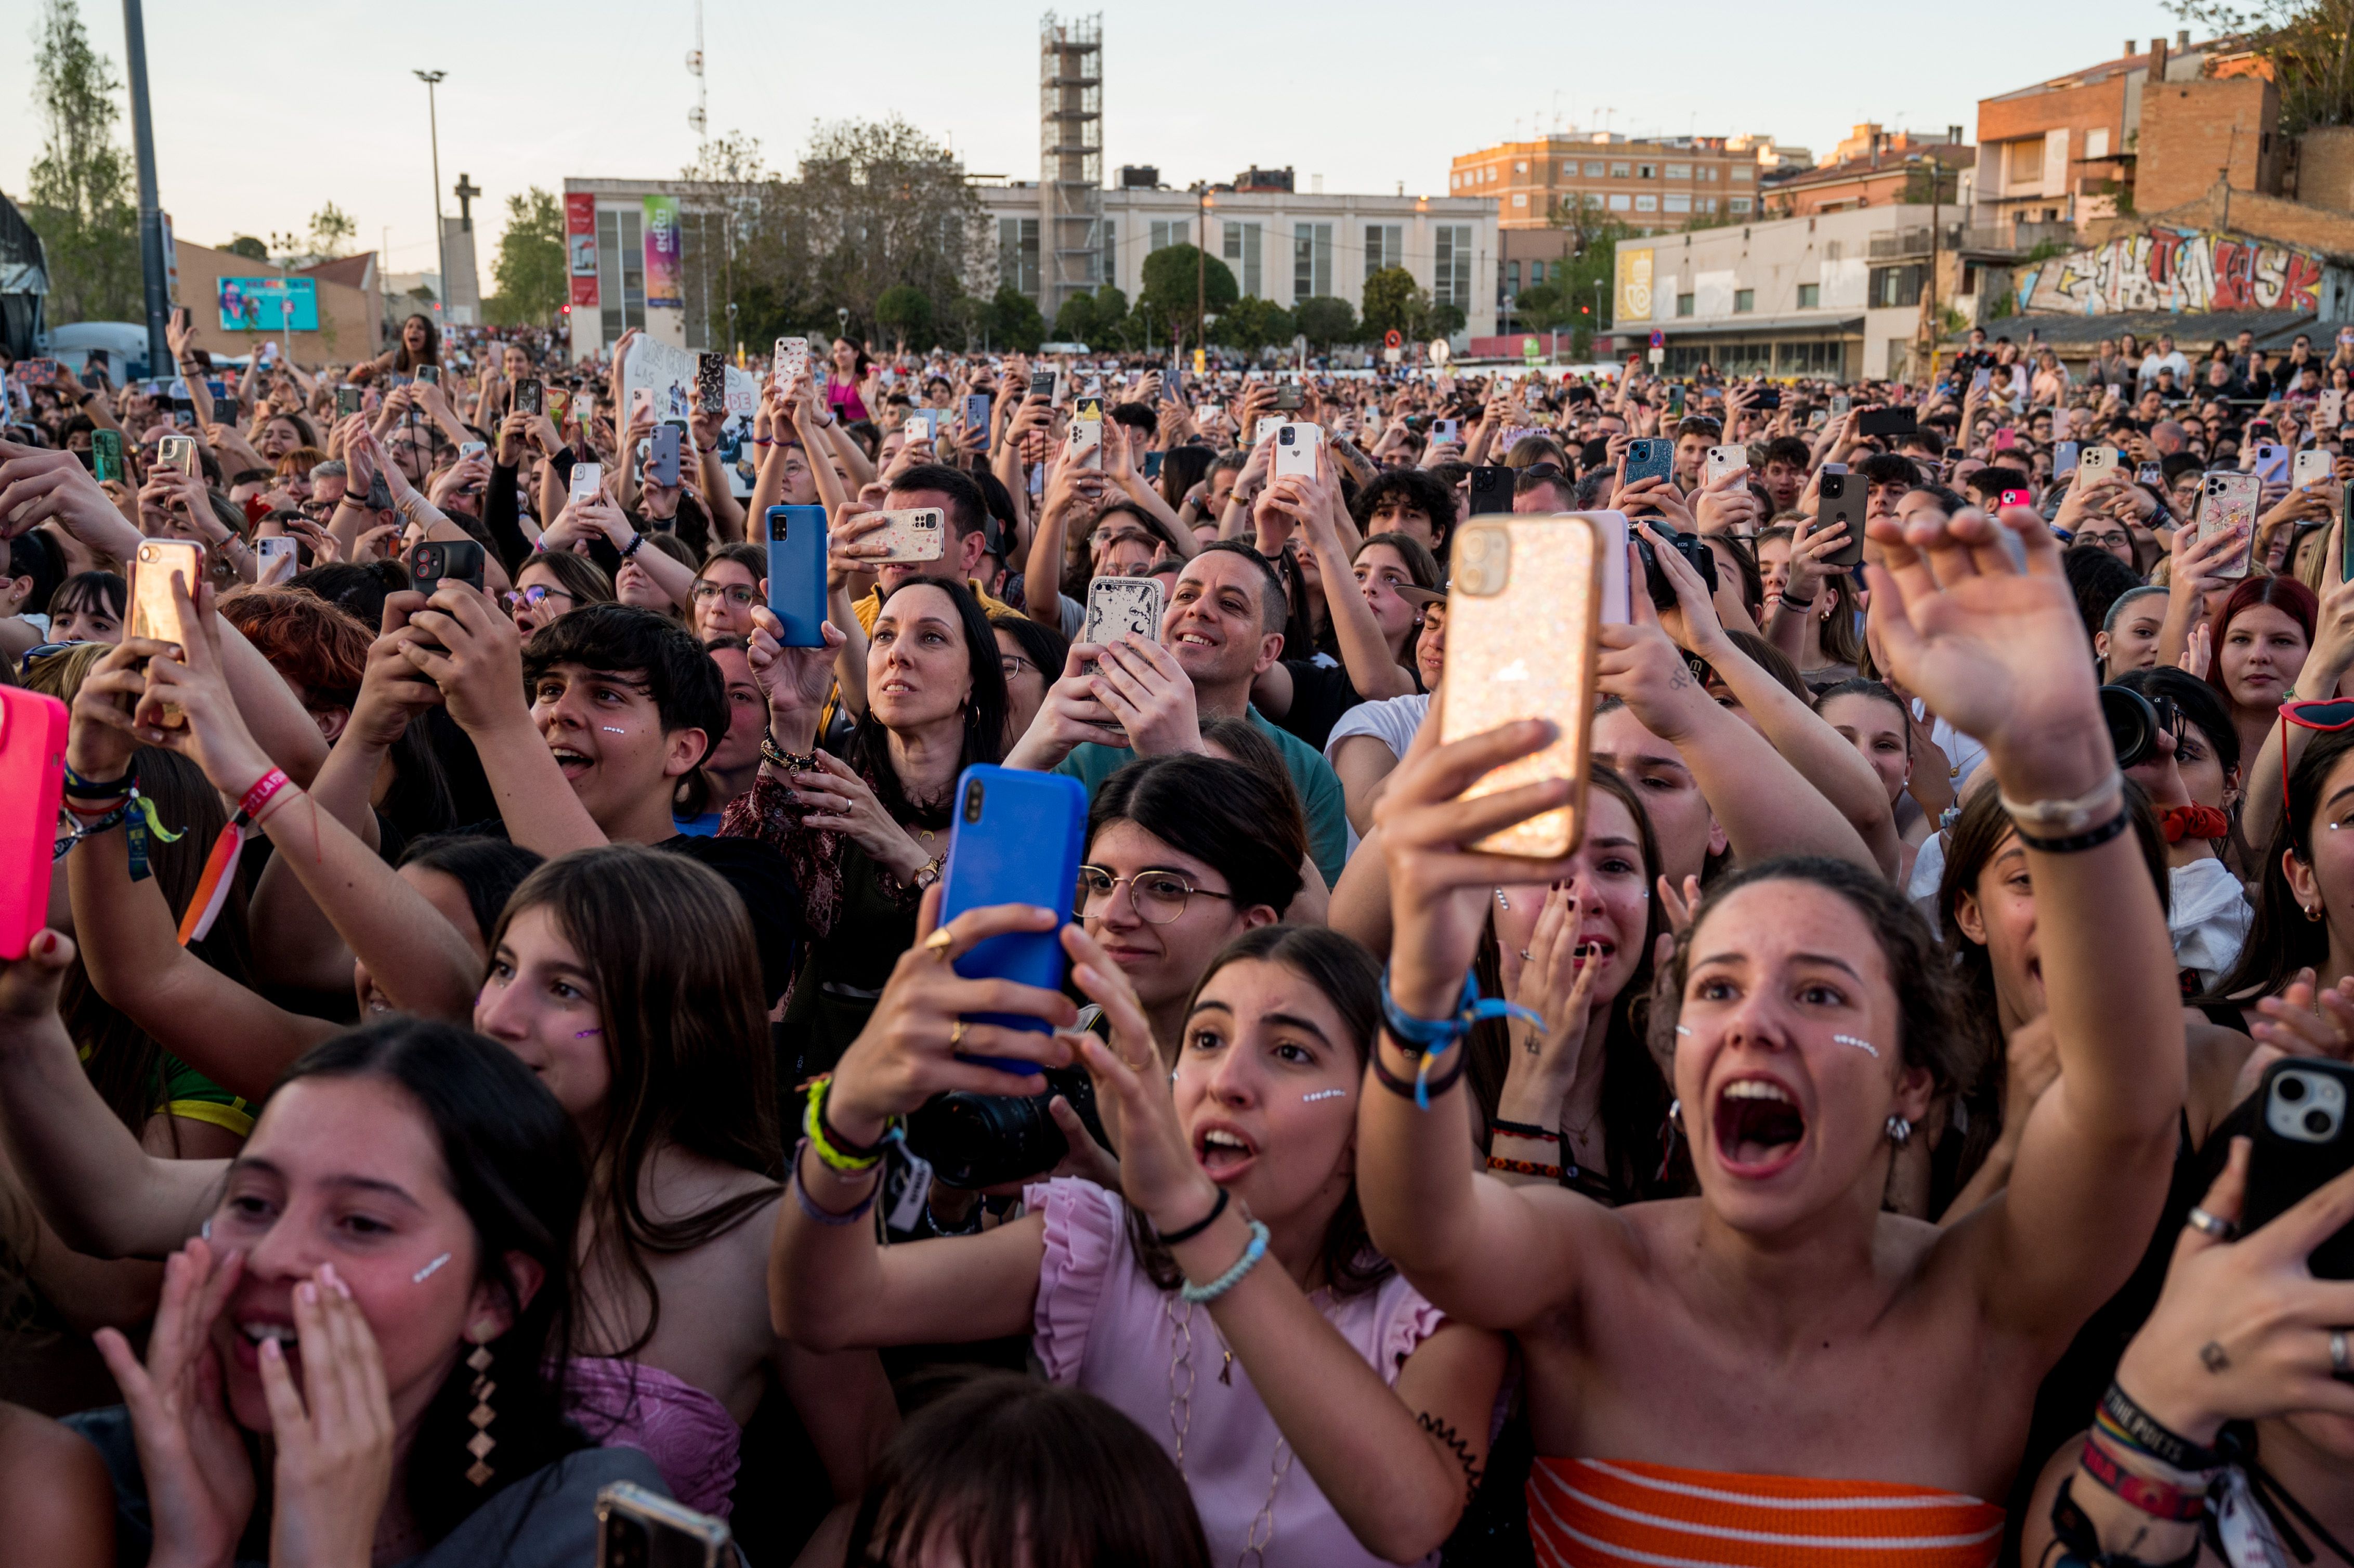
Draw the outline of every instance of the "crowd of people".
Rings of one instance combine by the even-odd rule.
[[[372,361],[217,363],[175,323],[173,376],[130,386],[20,362],[0,455],[0,675],[67,710],[48,907],[0,975],[0,1444],[13,1555],[49,1564],[588,1565],[616,1482],[726,1522],[745,1563],[985,1568],[1434,1563],[2354,1563],[2354,630],[2343,421],[2354,347],[2105,344],[2088,368],[1978,333],[1922,384],[1432,366],[1208,371],[1075,356],[887,355],[846,339],[748,360],[757,408],[646,394],[639,334],[576,366],[538,334],[441,334],[420,315]],[[1589,709],[1443,739],[1458,540],[1490,514],[1626,519],[1629,593],[1596,630]],[[1087,792],[1083,855],[1066,903],[942,909],[962,778],[976,766],[1064,776]],[[2337,1107],[2314,1173],[2283,1195],[2283,1086]],[[823,583],[774,580],[770,517],[823,509]],[[967,976],[966,955],[1008,938],[1059,946],[1060,987]],[[1586,779],[1480,785],[1576,726],[1591,740]],[[1500,853],[1490,836],[1575,803],[1579,833],[1562,854]],[[939,555],[911,561],[882,541],[907,510],[938,510]],[[154,541],[196,545],[194,580],[140,561]],[[1092,641],[1101,596],[1159,616]],[[796,595],[825,605],[815,638],[787,630]]]

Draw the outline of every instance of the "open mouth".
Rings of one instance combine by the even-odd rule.
[[[273,1340],[279,1343],[282,1354],[290,1363],[297,1362],[300,1354],[298,1332],[291,1322],[256,1319],[236,1323],[237,1337],[233,1345],[236,1359],[249,1370],[258,1367],[261,1344]]]
[[[1756,1177],[1774,1173],[1794,1160],[1807,1130],[1804,1117],[1794,1097],[1777,1083],[1766,1078],[1739,1078],[1728,1084],[1720,1091],[1713,1117],[1714,1142],[1722,1162],[1736,1174]]]
[[[1214,641],[1209,637],[1197,631],[1187,630],[1179,632],[1173,640],[1178,645],[1190,645],[1210,648],[1216,646]]]
[[[1202,1130],[1195,1138],[1196,1157],[1206,1173],[1214,1181],[1223,1182],[1237,1174],[1256,1159],[1256,1147],[1243,1135],[1228,1128],[1212,1127]]]
[[[551,747],[551,755],[567,779],[576,779],[592,765],[592,759],[583,754],[567,747]]]

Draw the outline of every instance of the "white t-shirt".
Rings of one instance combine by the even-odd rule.
[[[1401,759],[1428,712],[1431,696],[1426,694],[1411,694],[1402,696],[1363,703],[1347,710],[1334,725],[1323,751],[1328,761],[1337,766],[1337,750],[1343,739],[1367,734],[1380,739]]]
[[[2243,947],[2254,916],[2240,881],[2221,859],[2210,857],[2171,870],[2168,927],[2179,968],[2195,971],[2204,986],[2211,986],[2233,967]]]

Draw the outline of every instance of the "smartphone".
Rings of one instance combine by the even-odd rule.
[[[960,774],[955,793],[956,812],[943,873],[939,918],[944,924],[968,910],[1008,904],[1025,904],[1051,909],[1067,920],[1073,912],[1085,843],[1088,803],[1085,785],[1067,776],[976,764]],[[954,961],[956,973],[968,980],[1002,979],[1049,991],[1060,991],[1065,976],[1064,952],[1057,931],[1005,934],[982,940]],[[969,1014],[969,1021],[1047,1033],[1046,1022],[1027,1014]],[[1034,1075],[1043,1072],[1037,1063],[975,1055],[970,1060],[1005,1071]]]
[[[2052,434],[2055,441],[2065,440],[2070,434],[2073,428],[2073,410],[2063,405],[2053,408],[2052,412]]]
[[[544,383],[538,378],[524,377],[518,379],[514,385],[513,404],[514,411],[533,415],[541,415],[544,411]]]
[[[2053,473],[2055,477],[2073,471],[2078,466],[2080,459],[2080,443],[2071,440],[2062,440],[2055,443],[2053,454]]]
[[[1972,393],[1983,392],[1990,387],[1992,377],[1991,368],[1981,366],[1974,372],[1970,387]]]
[[[1304,390],[1298,383],[1288,383],[1277,387],[1274,407],[1279,411],[1288,412],[1298,411],[1304,404]]]
[[[2236,526],[2243,528],[2247,534],[2235,558],[2214,569],[2214,576],[2233,578],[2244,577],[2250,568],[2262,484],[2258,475],[2232,471],[2211,471],[2203,475],[2198,511],[2198,538],[2202,541]]]
[[[1558,740],[1543,751],[1490,771],[1466,790],[1467,800],[1543,780],[1568,779],[1572,790],[1568,804],[1488,835],[1470,847],[1488,853],[1552,858],[1568,853],[1582,839],[1590,724],[1595,700],[1602,570],[1600,534],[1586,516],[1476,516],[1460,528],[1453,547],[1447,626],[1451,679],[1440,699],[1443,744],[1479,735],[1518,720],[1543,716],[1560,725]]]
[[[601,487],[602,472],[601,464],[594,461],[576,461],[569,471],[568,498],[573,503],[592,503],[598,498]]]
[[[335,403],[338,418],[358,414],[362,411],[363,387],[346,385],[335,387]]]
[[[2079,485],[2085,487],[2112,481],[2116,477],[2118,454],[2116,449],[2105,443],[2096,443],[2081,449],[2076,460]]]
[[[963,396],[961,419],[963,429],[968,433],[978,432],[986,437],[991,429],[992,397],[987,393],[972,393]]]
[[[1829,400],[1829,415],[1833,418],[1843,418],[1852,408],[1851,397],[1846,394],[1834,394]]]
[[[1681,419],[1683,416],[1686,408],[1687,390],[1681,384],[1674,384],[1668,388],[1666,411],[1670,418]]]
[[[1674,442],[1663,438],[1647,438],[1629,440],[1625,455],[1624,484],[1630,485],[1645,478],[1667,479],[1671,474],[1674,456]]]
[[[1318,452],[1322,433],[1320,426],[1308,422],[1288,421],[1278,429],[1272,467],[1273,477],[1294,475],[1313,479],[1317,471]]]
[[[2343,424],[2345,396],[2343,389],[2326,389],[2321,393],[2317,412],[2320,420],[2333,425]]]
[[[2341,504],[2338,515],[2341,550],[2340,582],[2354,581],[2354,483],[2349,483],[2341,494]]]
[[[909,440],[919,438],[937,442],[943,415],[941,410],[928,408],[910,408],[903,420],[903,427]]]
[[[1703,484],[1713,482],[1727,474],[1747,471],[1749,466],[1748,449],[1742,445],[1719,445],[1709,448],[1704,459],[1702,476]]]
[[[652,389],[647,387],[638,387],[630,394],[628,418],[627,423],[635,423],[642,415],[650,417],[653,408],[653,397]]]
[[[680,471],[681,430],[676,425],[665,421],[656,426],[652,432],[645,472],[646,482],[665,486],[678,486]]]
[[[2008,426],[1996,430],[1990,445],[1992,450],[2006,451],[2015,450],[2017,443],[2017,432]]]
[[[186,646],[191,639],[171,590],[172,578],[178,576],[192,603],[202,577],[202,548],[193,541],[148,539],[138,545],[131,586],[131,618],[128,635]],[[164,705],[161,722],[166,728],[185,727],[185,717],[175,705]]]
[[[1820,531],[1843,521],[1847,527],[1847,539],[1838,549],[1822,558],[1827,564],[1846,571],[1861,565],[1869,486],[1861,475],[1850,473],[1843,465],[1825,464],[1819,478],[1817,529]]]
[[[697,410],[706,415],[725,412],[725,356],[719,353],[703,352],[697,354],[695,379]]]
[[[467,441],[460,445],[457,450],[458,461],[463,461],[472,457],[479,457],[486,455],[488,449],[485,443],[478,441]]]
[[[1470,514],[1475,515],[1512,513],[1517,471],[1500,465],[1483,465],[1471,469],[1468,479]]]
[[[806,337],[780,336],[775,340],[772,355],[772,381],[780,388],[796,377],[808,376],[810,363],[811,344]]]
[[[2144,463],[2136,468],[2135,482],[2157,488],[2163,488],[2163,465],[2153,463]]]
[[[1998,501],[1999,509],[2020,507],[2031,508],[2035,503],[2031,491],[2021,489],[2007,489],[2000,493]]]
[[[600,1489],[596,1501],[597,1568],[716,1568],[737,1563],[730,1528],[725,1521],[692,1510],[632,1483],[616,1482]]]
[[[2296,452],[2293,461],[2290,481],[2292,489],[2302,489],[2310,484],[2328,480],[2333,476],[2335,470],[2335,457],[2325,449],[2310,448]]]
[[[1631,622],[1631,579],[1628,546],[1631,524],[1624,513],[1604,510],[1573,514],[1585,518],[1596,530],[1601,564],[1598,619],[1602,624],[1626,624]]]
[[[2253,450],[2254,476],[2263,483],[2288,483],[2290,455],[2288,449],[2276,442],[2268,440],[2256,443]]]
[[[159,441],[158,461],[161,466],[178,469],[193,477],[198,471],[196,443],[193,438],[183,436],[165,436]]]
[[[1028,382],[1026,396],[1030,397],[1042,397],[1053,402],[1056,398],[1058,378],[1057,373],[1050,369],[1040,369],[1031,371]]]
[[[298,567],[298,542],[290,536],[263,536],[254,540],[253,548],[257,562],[256,583],[262,585],[281,584],[292,578]]]
[[[2277,1062],[2265,1071],[2256,1095],[2262,1112],[2254,1128],[2241,1225],[2243,1234],[2252,1234],[2354,1164],[2354,1067],[2329,1059],[2299,1057]],[[2317,1244],[2306,1260],[2315,1278],[2338,1280],[2354,1278],[2354,1224],[2349,1224]]]
[[[1854,432],[1861,437],[1898,437],[1914,434],[1917,429],[1917,412],[1913,407],[1867,408],[1857,415]]]
[[[69,725],[68,708],[54,698],[11,685],[0,687],[0,959],[14,960],[26,958],[31,939],[47,925],[62,789],[63,761]]]
[[[1101,646],[1130,633],[1146,641],[1159,641],[1166,592],[1159,578],[1151,577],[1107,576],[1091,578],[1087,593],[1086,613],[1078,641]]]
[[[125,476],[122,439],[119,430],[101,428],[92,432],[91,456],[93,475],[101,481],[122,481]]]
[[[1102,448],[1103,424],[1100,418],[1074,418],[1068,427],[1066,461],[1083,471],[1100,471],[1102,467]]]
[[[411,551],[410,570],[415,588],[429,597],[445,581],[463,582],[479,593],[483,589],[484,548],[476,541],[429,540],[419,543]]]
[[[48,387],[56,385],[59,368],[56,360],[46,358],[28,358],[18,363],[16,369],[17,379],[26,387]]]
[[[940,560],[945,547],[944,511],[939,508],[911,508],[882,512],[873,514],[884,520],[883,525],[869,540],[887,546],[889,554],[870,559],[875,564],[893,563],[910,564]]]
[[[1261,415],[1256,421],[1252,442],[1254,447],[1270,439],[1287,422],[1278,415]]]
[[[440,366],[434,365],[421,365],[417,367],[415,377],[419,383],[438,386],[440,380]]]
[[[1783,391],[1777,387],[1766,387],[1755,389],[1752,395],[1749,407],[1754,411],[1764,411],[1778,410],[1782,405]]]
[[[1460,443],[1460,421],[1456,418],[1444,418],[1432,421],[1430,440],[1433,443]]]
[[[1147,482],[1157,481],[1161,473],[1165,453],[1159,451],[1150,451],[1143,454],[1141,473]]]
[[[825,618],[827,545],[825,507],[781,505],[768,510],[769,608],[782,624],[781,646],[816,649],[824,645],[821,627]]]

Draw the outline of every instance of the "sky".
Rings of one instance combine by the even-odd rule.
[[[2172,37],[2179,24],[2162,5],[2106,0],[1977,0],[1968,6],[1832,4],[1539,5],[1527,0],[1365,0],[1288,12],[1233,0],[1103,5],[1105,168],[1153,164],[1168,185],[1228,179],[1247,165],[1295,167],[1301,189],[1443,195],[1450,158],[1518,133],[1598,129],[1656,135],[1760,132],[1825,154],[1859,122],[1929,131],[1975,126],[1977,100],[2115,57],[2126,38]],[[160,196],[180,238],[219,246],[236,233],[302,232],[330,198],[357,221],[355,249],[383,250],[393,271],[433,268],[431,150],[421,68],[448,73],[437,92],[443,205],[461,171],[487,194],[475,206],[484,291],[508,196],[576,176],[672,177],[693,158],[695,0],[409,0],[397,10],[345,0],[248,12],[167,2],[144,7]],[[853,5],[705,0],[709,131],[757,136],[773,167],[790,170],[815,122],[897,114],[953,145],[971,173],[1034,180],[1038,172],[1037,11],[985,0],[896,0]],[[0,189],[19,196],[44,134],[31,99],[32,40],[48,0],[0,0]],[[83,0],[83,24],[121,79],[125,74],[122,6]]]

